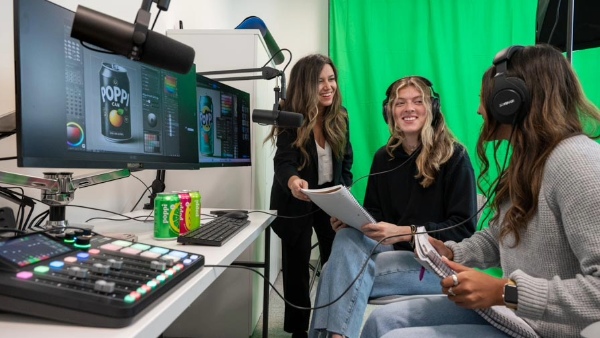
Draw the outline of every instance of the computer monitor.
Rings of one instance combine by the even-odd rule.
[[[33,0],[14,0],[17,127],[17,162],[20,167],[69,168],[199,169],[195,67],[187,74],[183,75],[143,64],[115,54],[91,50],[70,36],[74,12],[47,1]]]
[[[199,153],[199,162],[201,167],[251,166],[251,126],[250,97],[248,93],[199,74],[196,77],[196,88],[198,107]]]

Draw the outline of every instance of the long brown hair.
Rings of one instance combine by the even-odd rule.
[[[454,146],[457,141],[448,129],[442,114],[439,116],[435,126],[432,125],[433,116],[432,111],[432,103],[431,88],[419,77],[407,77],[395,82],[390,92],[390,97],[387,104],[387,111],[392,113],[394,104],[400,90],[410,86],[412,86],[421,92],[427,113],[425,122],[422,129],[419,137],[421,142],[421,151],[416,161],[418,171],[416,178],[421,180],[420,184],[426,188],[433,184],[441,166],[451,158],[454,152]],[[400,146],[405,139],[405,135],[395,123],[393,118],[390,115],[387,120],[391,135],[386,146],[386,150],[390,157],[394,158],[393,151]]]
[[[507,69],[506,76],[517,77],[524,81],[531,97],[530,108],[521,121],[512,126],[511,136],[512,156],[507,167],[501,175],[495,190],[485,193],[489,197],[496,193],[491,206],[494,212],[490,224],[498,221],[500,205],[505,202],[511,202],[501,225],[500,240],[511,234],[515,237],[515,247],[520,241],[520,233],[537,212],[539,194],[546,161],[557,145],[563,140],[575,135],[586,134],[594,139],[600,137],[598,126],[600,121],[600,112],[586,97],[575,73],[570,64],[562,54],[552,46],[543,44],[529,47],[517,51],[511,56]],[[477,145],[477,151],[482,167],[478,180],[478,184],[481,190],[483,181],[489,182],[488,173],[490,165],[486,155],[485,146],[488,140],[493,140],[501,124],[492,117],[486,104],[492,96],[496,67],[492,66],[484,73],[481,92],[481,100],[485,118]],[[582,121],[591,122],[595,127],[596,134],[592,137],[592,132],[585,133]],[[499,146],[494,146],[494,156],[497,161]]]
[[[337,69],[329,57],[319,54],[311,54],[298,60],[291,70],[286,100],[283,104],[283,110],[301,113],[304,118],[302,126],[297,129],[297,138],[293,145],[295,148],[299,149],[303,156],[303,161],[299,170],[305,167],[310,161],[307,148],[314,127],[317,122],[319,77],[324,66],[328,64],[332,67],[338,85],[334,96],[332,105],[325,108],[323,119],[323,133],[332,150],[333,155],[339,160],[343,158],[346,146],[346,134],[348,130],[348,117],[346,111],[342,107],[342,97],[340,89]],[[270,140],[274,143],[277,135],[285,129],[274,126],[264,142]]]

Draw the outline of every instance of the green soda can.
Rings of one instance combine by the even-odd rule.
[[[190,205],[188,209],[190,211],[189,216],[190,214],[190,219],[188,225],[190,231],[197,229],[201,226],[201,196],[198,191],[182,190],[188,193],[191,199]]]
[[[154,207],[154,238],[158,240],[170,240],[175,239],[179,236],[180,214],[180,199],[177,193],[158,193],[155,198]]]

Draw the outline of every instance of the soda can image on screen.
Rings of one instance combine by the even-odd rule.
[[[99,73],[100,79],[100,95],[101,131],[103,136],[108,140],[114,142],[121,142],[131,139],[130,95],[130,85],[127,70],[120,65],[103,62]]]
[[[199,100],[199,109],[200,139],[200,151],[201,155],[208,156],[212,156],[214,152],[213,135],[213,107],[212,98],[209,96],[201,96]]]

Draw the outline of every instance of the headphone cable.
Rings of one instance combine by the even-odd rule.
[[[400,168],[406,164],[421,151],[422,145],[418,145],[420,146],[411,154],[410,154],[408,158],[394,168],[374,173],[370,173],[366,175],[364,175],[353,181],[350,186],[346,187],[349,189],[361,180],[368,177],[373,176],[389,173],[394,171]]]

